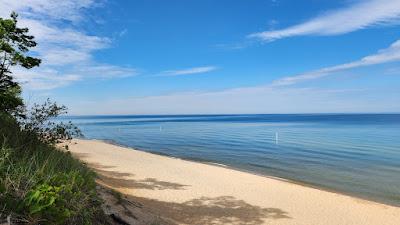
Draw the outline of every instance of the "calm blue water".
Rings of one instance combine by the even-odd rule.
[[[396,205],[400,205],[400,114],[363,114],[359,115],[351,114],[304,114],[300,115],[206,115],[184,116],[96,116],[74,117],[69,118],[81,128],[86,138],[105,139],[114,141],[120,144],[156,153],[168,155],[186,159],[219,163],[240,169],[255,172],[260,174],[276,176],[362,197]]]

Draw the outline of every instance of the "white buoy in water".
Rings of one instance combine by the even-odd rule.
[[[275,133],[275,138],[276,144],[278,144],[278,140],[279,136],[278,137],[278,132]]]

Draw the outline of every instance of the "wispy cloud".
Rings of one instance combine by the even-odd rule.
[[[18,1],[0,0],[0,4],[2,9],[0,16],[7,16],[10,11],[16,11],[22,14],[26,17],[37,19],[46,19],[48,18],[60,20],[64,20],[76,22],[82,19],[83,17],[82,11],[89,8],[100,5],[99,1],[91,0],[22,0]]]
[[[36,69],[28,70],[18,67],[13,71],[17,76],[18,81],[25,87],[32,90],[47,90],[52,89],[70,84],[70,83],[75,82],[81,80],[81,76],[77,74],[63,72],[62,74],[57,70],[47,67]]]
[[[42,65],[38,68],[29,71],[16,68],[13,72],[17,79],[30,89],[51,89],[66,85],[87,78],[92,78],[97,77],[104,78],[123,77],[136,75],[138,71],[133,68],[105,64],[97,62],[92,56],[95,51],[107,48],[111,46],[112,42],[111,38],[87,34],[79,28],[79,23],[83,18],[85,10],[100,6],[101,4],[92,0],[32,0],[16,1],[0,0],[0,17],[8,17],[13,10],[19,13],[21,18],[19,20],[20,26],[27,27],[30,29],[30,34],[34,35],[39,45],[33,50],[42,60]],[[71,23],[76,25],[68,25]]]
[[[361,67],[374,65],[393,62],[400,61],[400,39],[391,44],[388,48],[380,50],[375,54],[364,57],[359,60],[351,62],[330,67],[328,67],[313,71],[293,76],[286,77],[276,80],[272,84],[272,86],[280,86],[289,85],[304,81],[309,80],[320,78],[337,72],[351,69]]]
[[[217,67],[213,66],[205,66],[203,67],[196,67],[184,69],[178,70],[169,70],[161,72],[158,76],[176,76],[189,75],[207,73],[218,69]]]
[[[400,104],[396,104],[400,96],[400,90],[396,88],[385,87],[384,94],[376,95],[372,98],[367,97],[370,92],[380,93],[384,91],[369,87],[355,88],[339,88],[327,89],[290,86],[296,83],[319,78],[355,68],[393,62],[400,62],[400,39],[384,49],[380,50],[376,53],[352,62],[346,63],[276,80],[272,83],[258,86],[237,88],[207,92],[183,92],[164,95],[114,99],[104,100],[101,105],[96,101],[90,103],[75,101],[71,103],[73,113],[78,114],[175,114],[223,113],[285,113],[348,112],[399,112]]]
[[[89,66],[81,66],[76,68],[75,71],[76,71],[80,74],[85,74],[88,76],[103,78],[119,78],[133,76],[137,75],[139,72],[138,70],[133,68],[127,67],[123,67],[105,64],[93,64]]]
[[[360,0],[346,8],[326,12],[319,16],[303,23],[290,27],[284,29],[260,32],[249,35],[252,38],[258,38],[265,41],[273,41],[275,40],[293,36],[312,35],[337,35],[351,32],[369,27],[387,25],[398,23],[400,19],[400,1],[396,0],[370,0],[360,1]]]
[[[124,29],[118,33],[118,36],[121,37],[125,36],[128,32],[128,29],[124,28],[126,29]]]

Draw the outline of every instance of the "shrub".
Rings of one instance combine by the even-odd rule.
[[[19,123],[22,130],[28,133],[33,135],[40,141],[44,143],[51,144],[55,144],[60,142],[60,140],[71,140],[73,137],[82,136],[81,131],[73,124],[69,121],[68,123],[56,122],[55,119],[60,116],[67,113],[67,109],[64,105],[60,106],[53,102],[47,99],[45,103],[41,104],[35,104],[26,114],[25,112],[23,117],[19,117]]]

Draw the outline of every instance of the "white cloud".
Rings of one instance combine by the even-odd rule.
[[[73,49],[57,48],[52,48],[54,49],[46,50],[48,51],[42,50],[40,56],[42,60],[43,60],[46,65],[64,65],[78,63],[91,60],[91,54],[88,52]]]
[[[88,76],[93,76],[103,78],[119,78],[138,75],[137,74],[139,73],[136,69],[127,67],[122,67],[104,64],[97,64],[99,65],[80,66],[79,68],[75,69],[75,71],[82,75],[85,74]]]
[[[56,69],[46,68],[27,70],[23,68],[19,67],[14,69],[14,73],[17,80],[19,82],[24,86],[29,89],[36,90],[47,90],[56,88],[64,86],[76,81],[81,80],[81,76],[76,74],[68,74],[66,73],[60,74]]]
[[[58,70],[51,67],[34,68],[30,70],[28,70],[19,67],[15,68],[13,72],[17,81],[19,82],[25,87],[31,90],[48,90],[68,85],[74,82],[82,80],[86,78],[100,78],[104,79],[115,78],[120,78],[124,77],[137,75],[138,73],[135,69],[127,68],[104,64],[95,65],[91,64],[92,65],[84,65],[74,66],[65,69],[61,72]]]
[[[289,85],[304,81],[309,80],[320,78],[332,74],[336,72],[347,70],[355,68],[380,64],[393,62],[400,61],[400,39],[391,44],[388,48],[380,50],[375,54],[364,57],[362,59],[348,63],[338,65],[330,67],[323,68],[315,71],[308,72],[298,75],[285,77],[274,81],[271,86],[280,86]]]
[[[351,32],[369,27],[393,24],[394,23],[398,23],[400,19],[400,0],[367,0],[363,1],[359,0],[352,5],[346,8],[330,11],[327,12],[310,20],[300,24],[280,30],[266,31],[249,35],[249,37],[258,38],[265,41],[271,41],[293,36],[312,35],[337,35]]]
[[[213,71],[217,69],[217,67],[213,66],[205,66],[203,67],[197,67],[184,69],[178,70],[171,70],[160,72],[162,73],[158,75],[160,76],[174,76],[189,75],[196,74],[207,73]]]
[[[96,50],[105,48],[110,46],[111,41],[109,38],[90,35],[84,33],[73,29],[64,28],[60,28],[54,25],[50,24],[51,20],[41,21],[43,20],[36,20],[23,18],[19,20],[19,25],[24,27],[28,27],[31,34],[35,36],[36,40],[41,44],[45,46],[54,45],[58,47],[73,48],[77,48],[87,50]]]
[[[28,17],[38,19],[49,17],[53,19],[73,21],[77,21],[83,19],[81,11],[99,4],[92,0],[10,0],[0,0],[0,4],[2,9],[0,13],[2,17],[8,16],[10,11],[16,11],[25,17]]]
[[[92,56],[95,51],[107,48],[111,46],[111,38],[87,34],[79,29],[79,23],[83,18],[86,9],[88,9],[99,6],[99,3],[92,0],[26,0],[16,1],[0,0],[0,17],[8,17],[13,10],[20,14],[19,27],[28,27],[31,35],[35,36],[38,45],[33,51],[38,57],[42,59],[42,63],[40,67],[29,71],[17,68],[13,71],[18,80],[22,82],[24,86],[30,89],[50,89],[67,85],[73,82],[88,78],[93,78],[97,77],[104,78],[124,77],[129,76],[136,75],[137,71],[133,68],[97,63]],[[75,23],[75,26],[69,26],[65,21]]]

